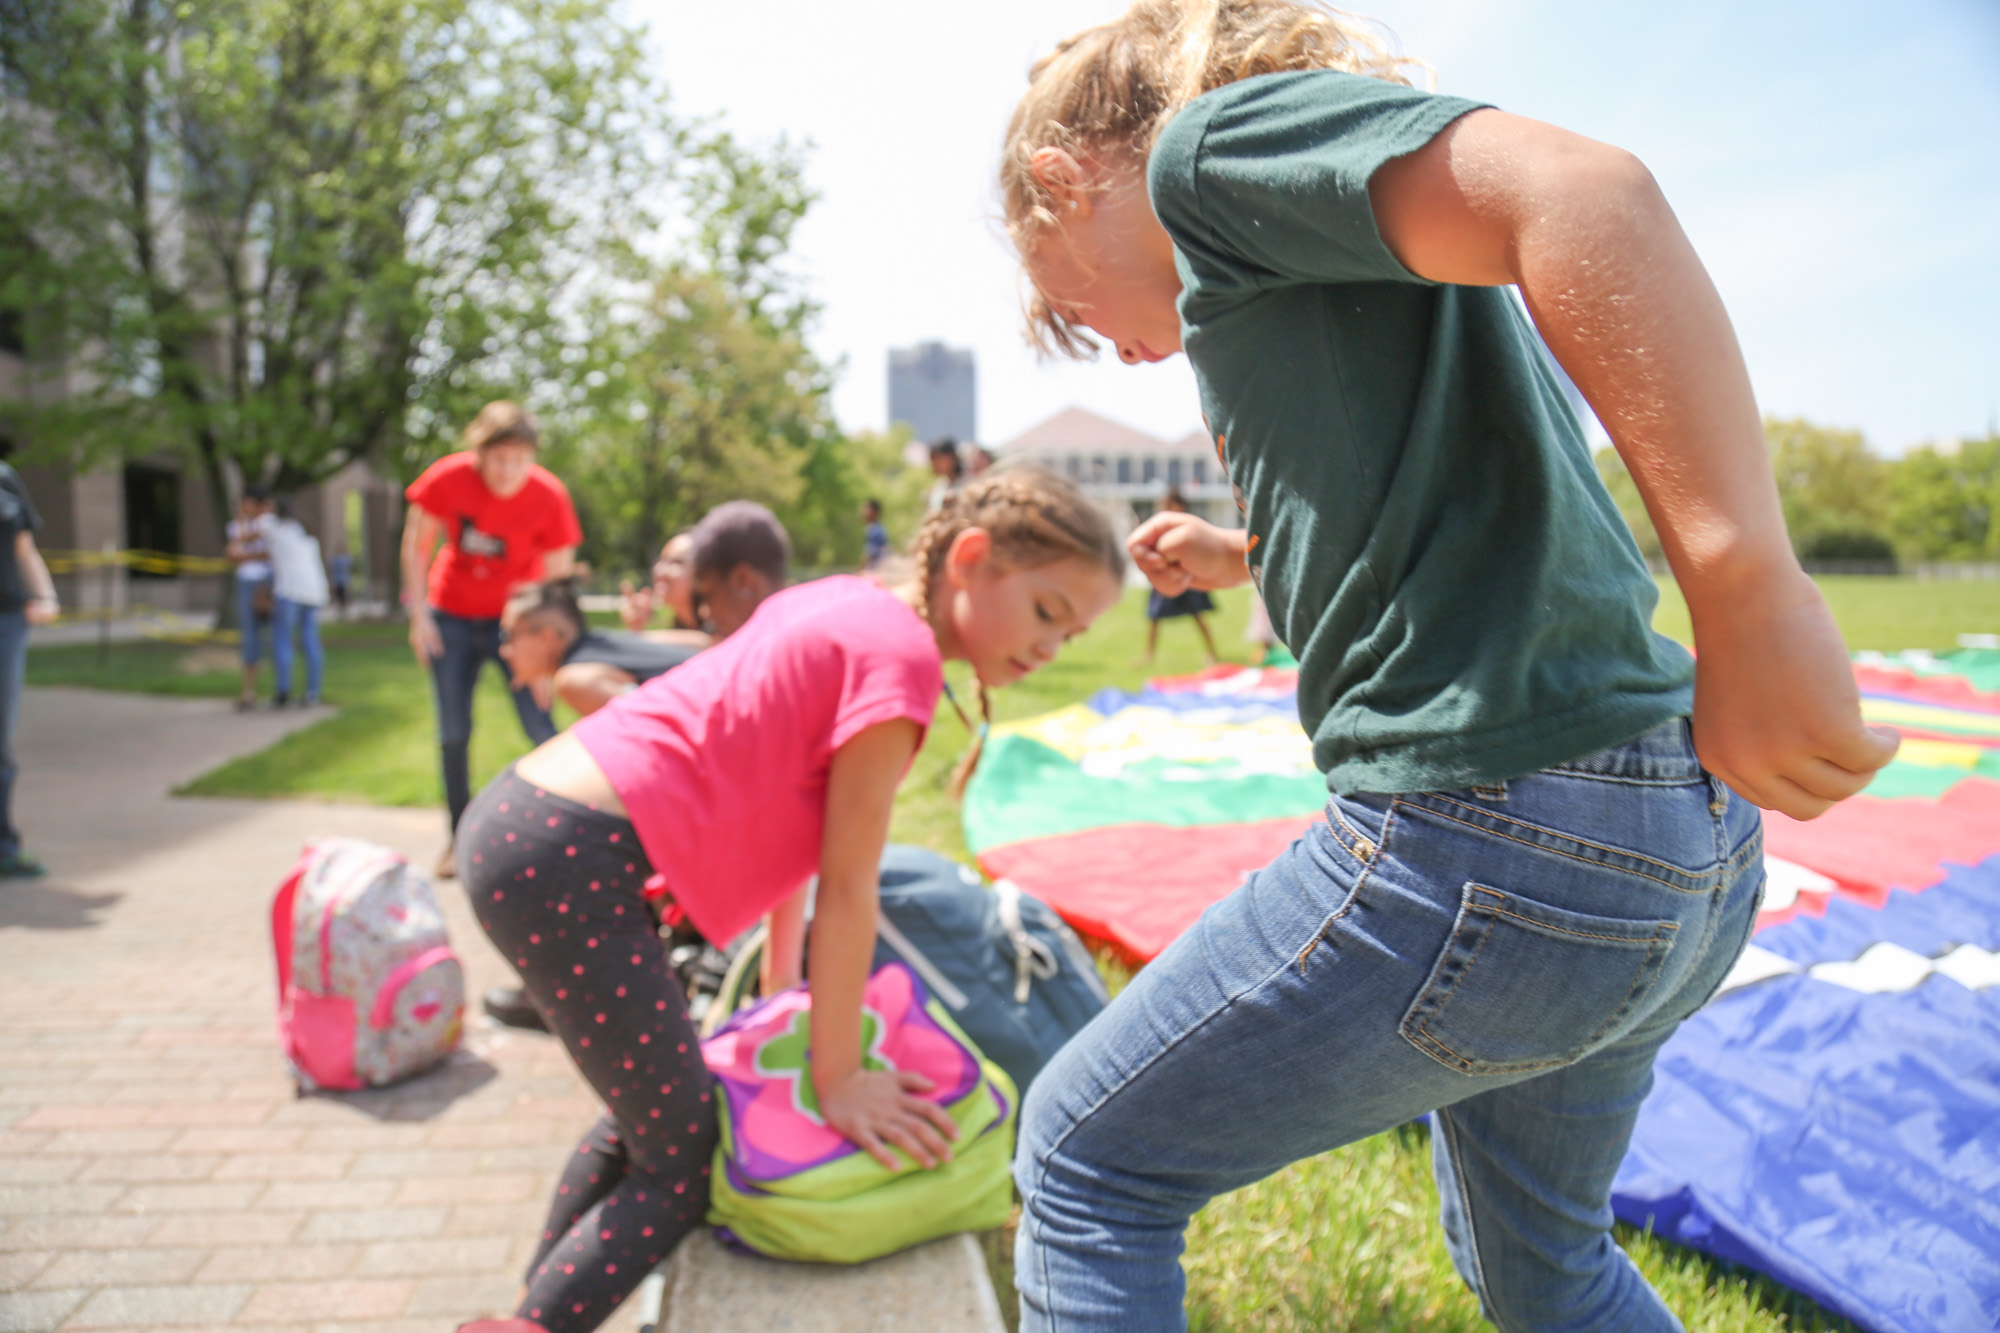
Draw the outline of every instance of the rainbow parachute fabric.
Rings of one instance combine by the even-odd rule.
[[[1751,947],[1721,992],[1665,1046],[1612,1202],[1620,1217],[1691,1246],[1763,1271],[1877,1333],[1941,1333],[2000,1328],[2000,650],[1860,656],[1854,665],[1866,719],[1901,730],[1903,750],[1863,793],[1808,823],[1766,814],[1767,897]],[[1296,715],[1295,672],[1227,667],[1150,683],[1136,694],[1106,689],[1085,704],[997,728],[966,803],[966,835],[983,868],[1046,900],[1079,929],[1137,961],[1148,960],[1319,817],[1327,796]]]

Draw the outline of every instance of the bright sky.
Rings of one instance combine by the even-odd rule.
[[[1686,0],[1670,5],[1577,0],[1378,0],[1362,7],[1438,70],[1438,90],[1481,99],[1632,149],[1653,169],[1720,287],[1735,322],[1765,412],[1861,429],[1887,453],[1936,437],[1982,435],[2000,411],[2000,7],[1991,0],[1905,0],[1893,7],[1842,0]],[[633,0],[682,113],[715,113],[753,142],[787,134],[813,143],[808,176],[822,196],[800,234],[795,263],[825,308],[814,344],[845,366],[834,404],[849,430],[885,424],[887,348],[933,337],[977,351],[981,439],[998,443],[1072,403],[1169,437],[1199,425],[1191,375],[1181,357],[1158,366],[1039,364],[1019,336],[1016,266],[999,233],[993,171],[1000,135],[1032,61],[1065,34],[1118,13],[1117,0],[840,0],[709,1]]]

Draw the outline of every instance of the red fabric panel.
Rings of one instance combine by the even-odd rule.
[[[1169,693],[1195,691],[1216,681],[1235,678],[1252,669],[1238,664],[1219,663],[1195,673],[1171,677],[1149,678],[1146,683],[1148,687]],[[1298,668],[1255,668],[1259,676],[1256,688],[1260,690],[1296,690]]]
[[[1974,777],[1958,783],[1942,799],[1851,797],[1809,823],[1771,811],[1764,812],[1766,847],[1771,854],[1809,868],[1836,881],[1844,891],[1870,906],[1881,907],[1892,887],[1918,892],[1942,880],[1947,863],[1972,866],[2000,851],[2000,781]]]
[[[1920,676],[1907,671],[1858,665],[1854,669],[1857,685],[1864,692],[1891,693],[1911,700],[1989,713],[2000,713],[2000,694],[1979,692],[1967,678],[1959,676]]]
[[[978,860],[989,876],[1008,879],[1050,905],[1080,933],[1109,944],[1130,962],[1148,962],[1189,927],[1207,906],[1234,891],[1248,875],[1266,864],[1321,816],[1308,815],[1247,823],[1181,827],[1129,823],[989,848]]]

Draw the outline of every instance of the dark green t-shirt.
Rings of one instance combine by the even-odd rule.
[[[1418,149],[1476,104],[1339,72],[1317,71],[1250,78],[1196,99],[1167,125],[1154,147],[1148,177],[1153,206],[1177,247],[1184,346],[1196,373],[1205,416],[1246,513],[1255,573],[1277,632],[1299,660],[1299,709],[1332,790],[1389,793],[1503,781],[1627,740],[1691,708],[1691,659],[1649,627],[1658,591],[1606,491],[1537,336],[1509,289],[1432,284],[1409,273],[1380,239],[1367,188],[1379,165]]]

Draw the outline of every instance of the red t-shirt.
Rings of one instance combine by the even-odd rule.
[[[545,553],[578,545],[583,535],[569,495],[562,482],[537,464],[520,490],[502,500],[488,488],[478,472],[476,452],[467,450],[440,458],[406,489],[406,499],[448,525],[445,544],[430,568],[427,593],[430,606],[450,614],[473,619],[498,619],[514,587],[541,579]]]
[[[727,942],[801,887],[818,869],[832,753],[857,733],[884,720],[907,718],[928,729],[942,688],[940,653],[928,624],[892,593],[867,579],[836,575],[770,596],[730,637],[577,722],[572,731],[600,766],[632,820],[646,855],[674,901],[710,941]]]

